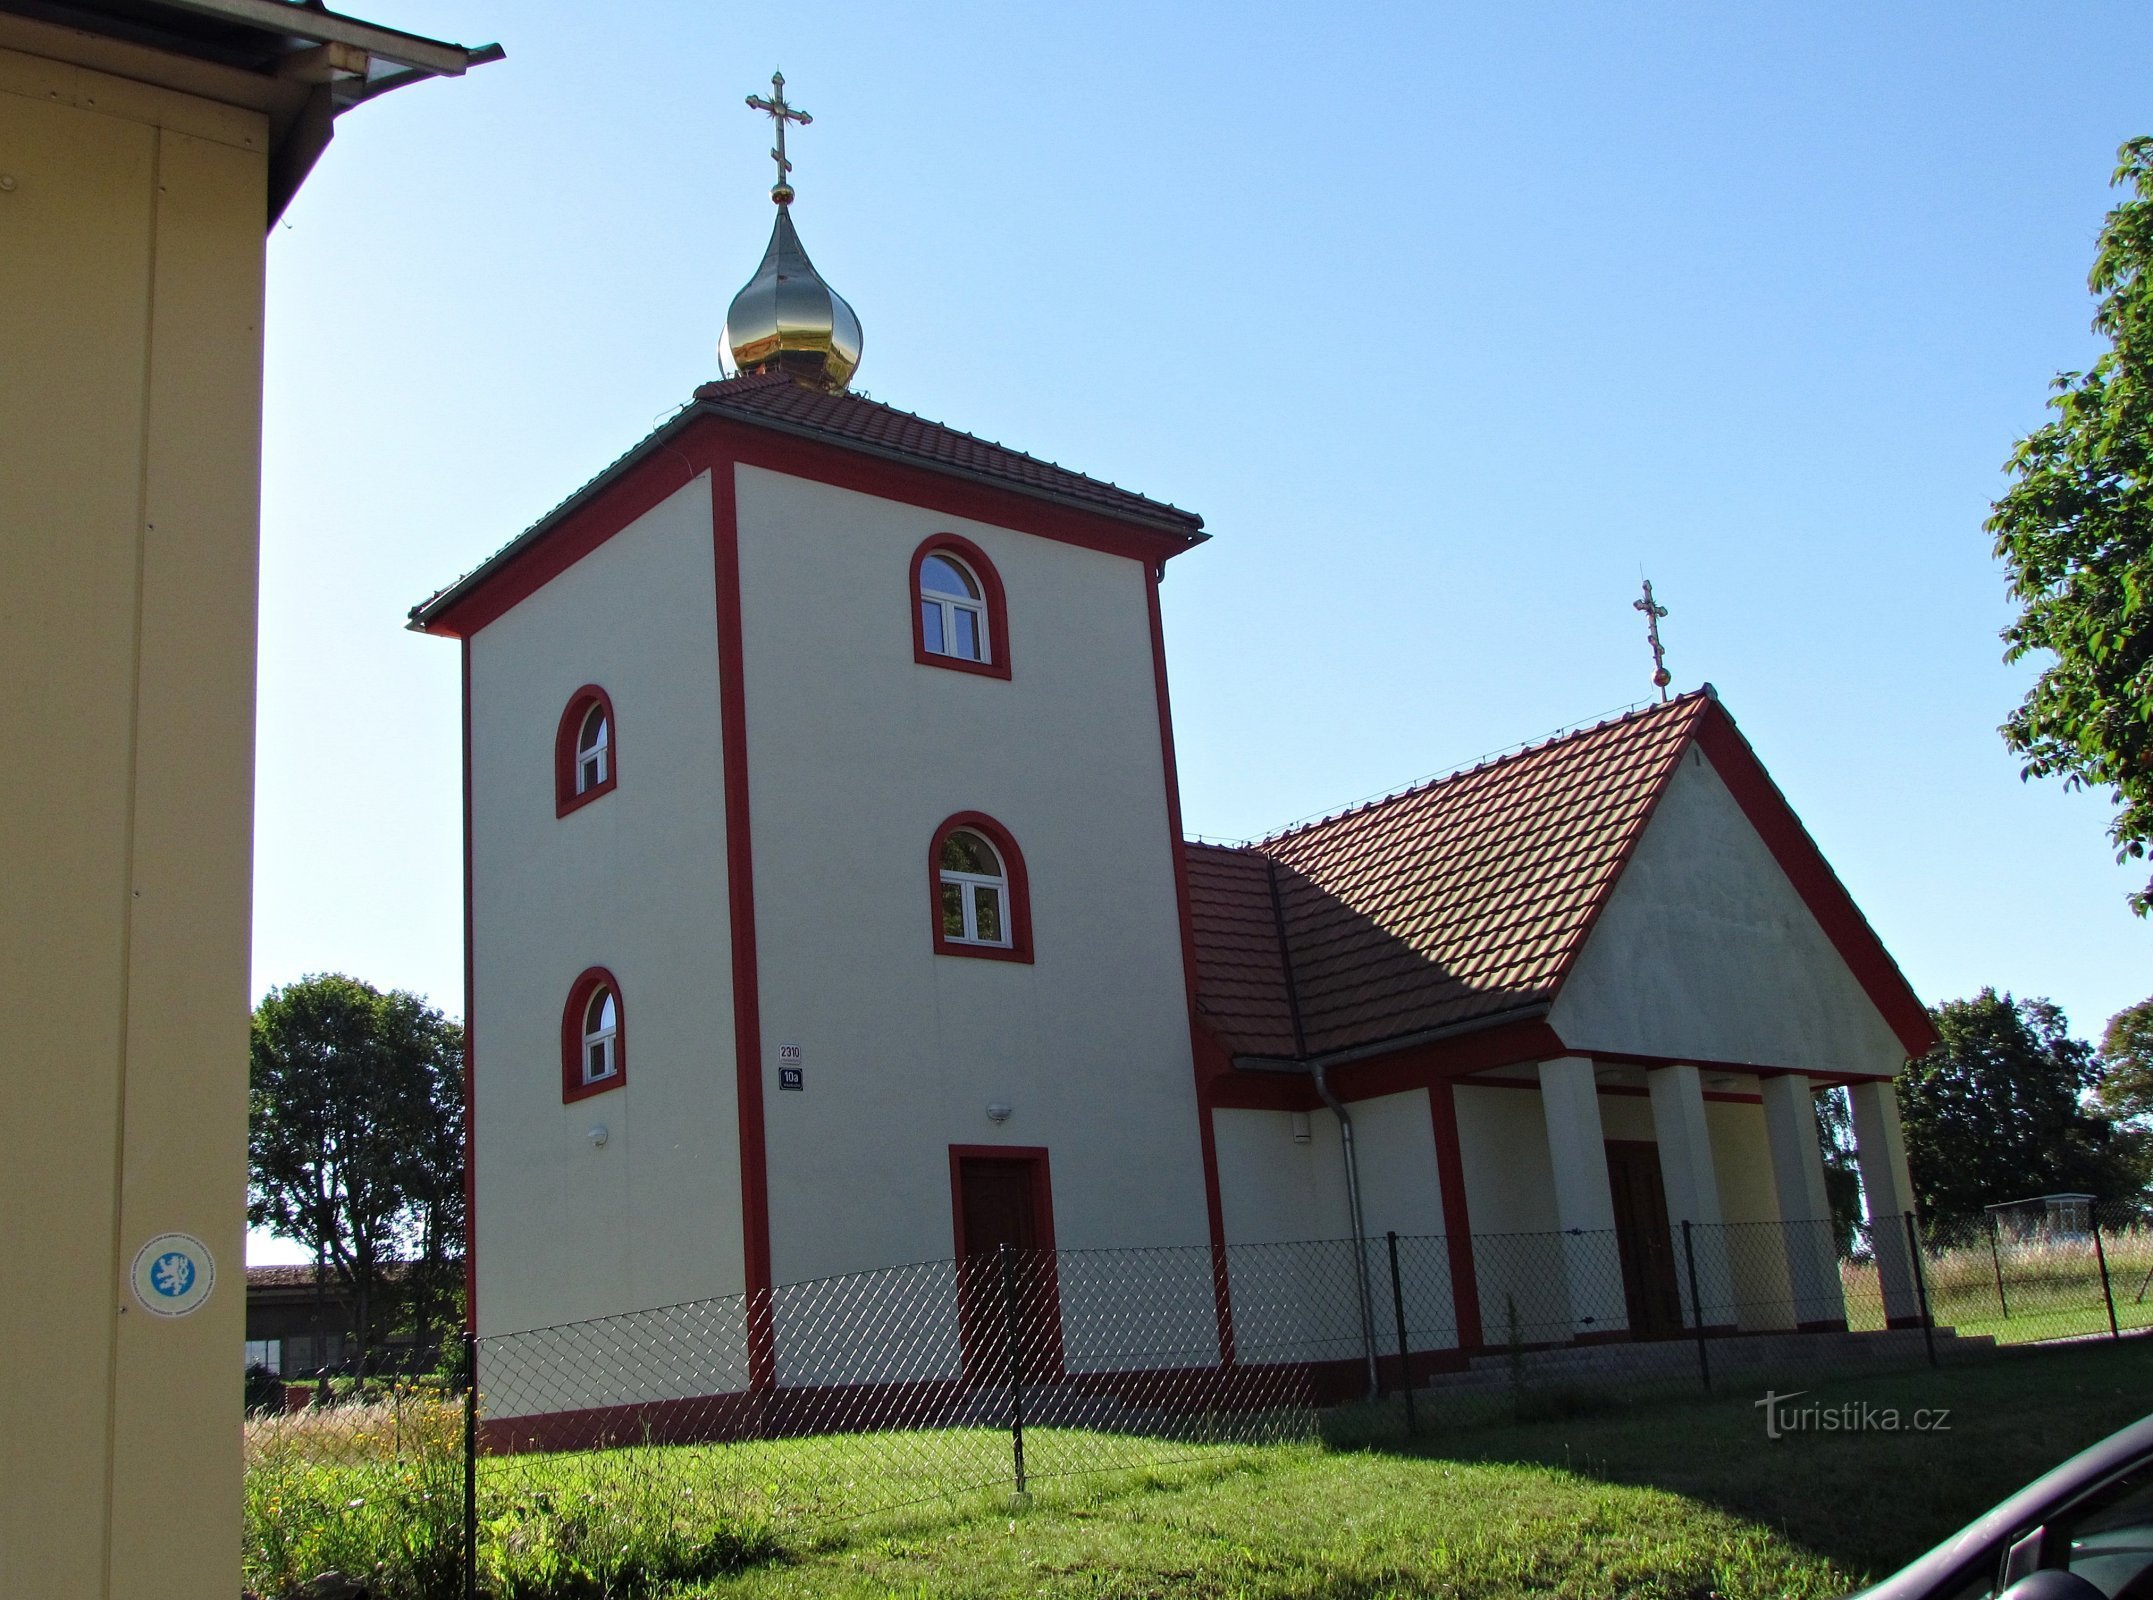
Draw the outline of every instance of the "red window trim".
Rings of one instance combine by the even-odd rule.
[[[1000,578],[990,559],[972,542],[952,533],[937,533],[922,543],[912,555],[908,590],[916,663],[1007,680],[1011,678],[1006,599]],[[959,560],[980,582],[986,616],[990,661],[980,662],[927,649],[920,607],[921,573],[926,557],[945,551]]]
[[[570,697],[557,730],[555,755],[556,815],[561,818],[613,790],[617,785],[619,728],[609,695],[597,684],[585,684]],[[604,711],[608,732],[607,774],[601,782],[579,793],[576,789],[577,741],[588,711],[594,704]]]
[[[562,1101],[566,1105],[623,1087],[626,1082],[626,1009],[621,987],[608,969],[594,965],[579,975],[571,987],[562,1015]],[[614,1047],[615,1073],[592,1084],[583,1081],[584,1017],[592,997],[601,986],[611,991],[617,1013]]]
[[[1028,877],[1023,856],[1014,839],[1002,825],[983,813],[967,811],[947,817],[933,833],[928,854],[928,897],[934,950],[937,954],[1030,963],[1034,960],[1029,906]],[[944,935],[941,917],[940,850],[951,833],[961,829],[977,832],[990,842],[1002,859],[1008,888],[1006,912],[1012,941],[1007,947],[948,940]]]

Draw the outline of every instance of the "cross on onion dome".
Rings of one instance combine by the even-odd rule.
[[[1648,626],[1648,638],[1655,665],[1652,681],[1659,691],[1662,702],[1667,700],[1671,676],[1664,664],[1664,653],[1658,626],[1659,620],[1670,614],[1668,608],[1655,601],[1650,580],[1644,579],[1642,598],[1633,602],[1633,609],[1645,614]]]
[[[773,95],[768,100],[756,94],[746,97],[747,107],[769,114],[775,124],[776,144],[770,153],[778,167],[778,181],[772,188],[772,198],[778,205],[788,205],[795,195],[788,178],[792,165],[786,154],[786,124],[791,121],[805,127],[813,121],[811,114],[787,104],[783,94],[785,81],[781,72],[773,72]]]

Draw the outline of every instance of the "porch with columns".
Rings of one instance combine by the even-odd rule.
[[[1571,1339],[1581,1341],[1663,1336],[1702,1324],[1715,1332],[1845,1330],[1847,1315],[1810,1075],[1789,1072],[1757,1073],[1762,1129],[1777,1216],[1729,1218],[1723,1199],[1723,1163],[1741,1155],[1716,1146],[1707,1112],[1706,1070],[1679,1062],[1643,1068],[1658,1163],[1669,1262],[1619,1260],[1618,1197],[1603,1114],[1600,1072],[1590,1056],[1567,1056],[1538,1062],[1535,1069],[1545,1130]],[[1919,1326],[1919,1302],[1904,1215],[1913,1202],[1893,1088],[1889,1079],[1864,1079],[1851,1084],[1860,1176],[1875,1225],[1872,1238],[1888,1327]],[[1678,1315],[1635,1327],[1641,1275],[1670,1272]],[[1631,1227],[1630,1249],[1643,1249]]]

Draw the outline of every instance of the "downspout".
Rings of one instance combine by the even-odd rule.
[[[1366,1239],[1352,1119],[1343,1104],[1330,1090],[1323,1062],[1309,1060],[1290,951],[1287,939],[1275,861],[1265,856],[1266,872],[1297,1057],[1307,1064],[1318,1094],[1338,1121],[1347,1193],[1360,1326],[1367,1379],[1367,1398],[1374,1399],[1380,1392],[1367,1257]]]
[[[1319,1062],[1311,1064],[1311,1074],[1318,1093],[1337,1119],[1340,1131],[1354,1251],[1354,1266],[1368,1384],[1367,1395],[1372,1401],[1379,1391],[1375,1338],[1371,1306],[1365,1232],[1358,1176],[1357,1158],[1352,1121],[1343,1103],[1334,1096],[1327,1084],[1324,1066]]]

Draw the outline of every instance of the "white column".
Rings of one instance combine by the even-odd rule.
[[[1578,1334],[1622,1333],[1628,1326],[1619,1252],[1615,1239],[1613,1205],[1593,1065],[1589,1058],[1571,1057],[1540,1062],[1538,1070],[1572,1320]]]
[[[1793,1301],[1793,1316],[1797,1325],[1829,1324],[1844,1327],[1845,1310],[1811,1081],[1804,1075],[1788,1074],[1761,1080],[1763,1107]]]
[[[1894,1085],[1891,1080],[1865,1080],[1849,1087],[1859,1167],[1888,1324],[1917,1327],[1920,1310],[1905,1219],[1914,1203]]]
[[[1647,1077],[1680,1298],[1691,1325],[1724,1326],[1737,1324],[1728,1246],[1705,1112],[1700,1071],[1695,1065],[1681,1064],[1652,1069]],[[1693,1306],[1683,1223],[1693,1225],[1687,1247],[1695,1252],[1698,1306]]]

